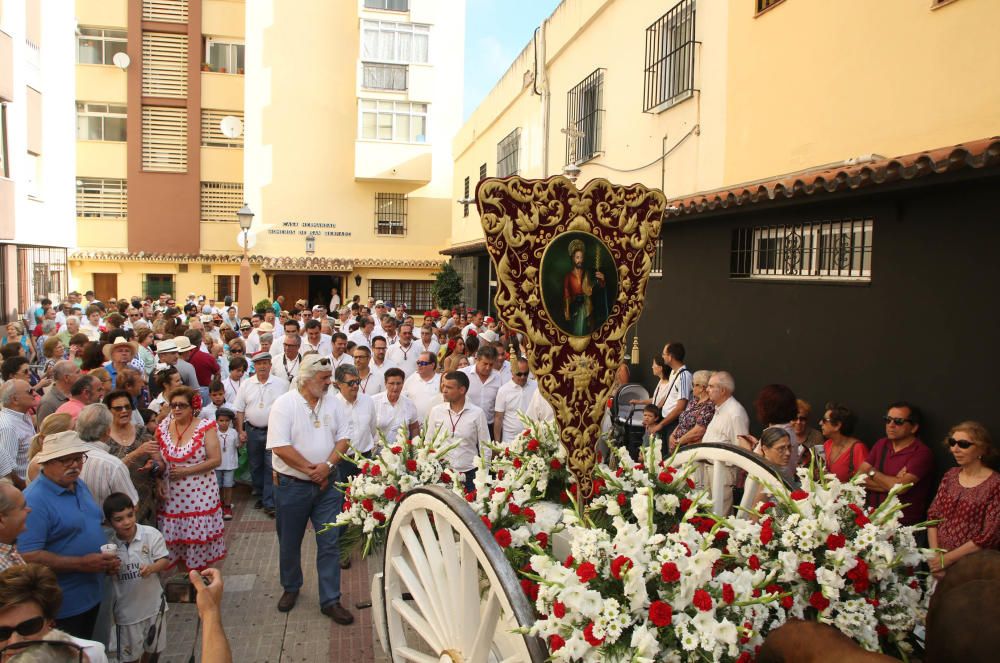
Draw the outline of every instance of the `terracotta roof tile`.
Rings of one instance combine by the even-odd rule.
[[[670,205],[676,209],[667,211],[665,219],[674,219],[698,213],[748,206],[766,202],[829,193],[835,193],[900,182],[967,169],[980,169],[1000,166],[1000,137],[991,137],[956,145],[934,149],[893,158],[885,158],[858,164],[833,167],[823,167],[791,175],[700,193],[670,201]]]
[[[340,258],[317,256],[275,256],[249,255],[249,261],[253,267],[268,270],[303,271],[351,271],[356,268],[399,268],[430,269],[440,267],[441,259],[352,258]],[[195,254],[100,251],[89,251],[79,250],[69,254],[69,259],[78,261],[125,262],[196,263],[205,264],[239,264],[242,258],[241,254]]]

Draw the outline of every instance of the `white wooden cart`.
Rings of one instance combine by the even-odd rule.
[[[517,576],[482,520],[462,498],[441,486],[424,486],[405,494],[389,522],[382,572],[373,576],[372,603],[378,636],[392,662],[432,663],[543,662],[548,656],[544,643],[538,638],[513,631],[530,627],[534,621],[533,605],[523,593]],[[762,479],[777,490],[787,490],[779,476],[760,457],[729,445],[696,444],[678,453],[673,464],[679,467],[689,462],[704,464],[703,471],[711,484],[715,513],[723,511],[722,490],[731,467],[747,472],[745,494],[739,506],[746,510],[754,504]],[[746,516],[741,509],[736,517]]]

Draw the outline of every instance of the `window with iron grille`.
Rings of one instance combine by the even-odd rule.
[[[603,105],[603,95],[604,69],[597,69],[575,87],[569,91],[567,101],[567,119],[566,164],[578,164],[597,156],[602,150],[601,136],[604,112]]]
[[[365,9],[371,9],[393,11],[399,11],[404,12],[409,10],[408,5],[409,0],[365,0]]]
[[[215,285],[214,294],[214,298],[216,302],[223,302],[226,296],[230,296],[234,301],[238,299],[239,283],[239,275],[216,275],[214,281]]]
[[[222,133],[221,122],[227,116],[237,117],[243,123],[244,116],[242,111],[231,111],[203,109],[201,119],[201,145],[205,147],[244,148],[244,131],[238,136],[231,138]]]
[[[655,277],[662,277],[663,273],[662,242],[661,240],[655,240],[654,243],[655,247],[650,272],[650,276]]]
[[[758,14],[784,1],[785,0],[756,0],[756,13]]]
[[[487,176],[487,165],[488,164],[484,163],[480,165],[479,174],[479,179],[480,181],[486,178]]]
[[[466,176],[464,180],[463,211],[463,217],[469,217],[470,203],[468,202],[470,199],[470,177]]]
[[[77,214],[78,218],[127,218],[127,183],[126,179],[102,178],[88,178],[78,177],[76,189]]]
[[[366,89],[397,91],[407,91],[407,65],[364,62],[362,74],[362,87]]]
[[[55,302],[60,301],[66,296],[67,272],[67,249],[26,246],[18,246],[17,253],[18,310],[25,311],[41,298],[48,298]]]
[[[407,199],[405,194],[391,193],[375,193],[375,227],[377,235],[405,236],[406,232],[407,208]]]
[[[143,274],[142,283],[142,290],[143,296],[149,296],[155,299],[162,293],[170,295],[174,294],[174,277],[170,274]]]
[[[236,212],[242,207],[244,203],[242,183],[216,182],[201,182],[201,221],[237,222]]]
[[[401,303],[406,304],[408,310],[419,311],[425,311],[431,309],[433,305],[433,298],[431,292],[432,281],[396,280],[374,280],[369,280],[370,288],[369,296],[379,300],[390,302],[395,306]]]
[[[77,140],[114,141],[126,141],[127,132],[126,127],[126,106],[103,103],[77,101]]]
[[[77,62],[83,64],[113,65],[113,57],[120,52],[125,53],[127,46],[127,32],[123,30],[114,30],[98,28],[90,28],[81,26],[78,31],[77,42]]]
[[[799,224],[749,227],[734,229],[732,237],[731,278],[871,282],[873,242],[873,219],[843,219],[831,221],[810,222]]]
[[[519,152],[521,131],[520,128],[516,128],[499,142],[497,146],[497,177],[507,177],[519,174]]]
[[[659,112],[684,99],[690,97],[694,89],[695,54],[696,50],[695,29],[695,0],[682,0],[669,11],[646,29],[646,40],[644,81],[644,112]]]

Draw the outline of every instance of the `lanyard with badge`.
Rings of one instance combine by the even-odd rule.
[[[455,432],[460,421],[466,410],[464,409],[459,413],[457,418],[454,418],[450,409],[448,411],[449,418],[451,425],[451,430],[453,437],[455,434]]]

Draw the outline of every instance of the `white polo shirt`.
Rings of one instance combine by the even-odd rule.
[[[162,588],[158,577],[154,575],[142,578],[139,573],[141,567],[149,565],[169,555],[163,536],[157,529],[137,523],[135,536],[130,541],[123,541],[112,531],[109,536],[109,543],[117,545],[118,549],[117,554],[121,563],[118,573],[113,578],[114,613],[116,622],[124,626],[139,623],[156,615],[160,607]]]
[[[314,346],[308,339],[308,335],[302,335],[301,340],[300,353],[303,354],[310,351],[314,351],[323,356],[331,355],[333,351],[332,346],[331,336],[326,334],[321,334],[318,341]]]
[[[403,370],[407,377],[416,372],[416,363],[420,354],[422,351],[417,343],[411,341],[409,348],[403,348],[401,344],[396,344],[389,346],[386,357],[387,361],[391,361],[398,367]]]
[[[293,387],[301,362],[301,355],[297,354],[295,358],[289,359],[283,352],[281,355],[272,358],[272,375],[285,380]]]
[[[377,335],[383,335],[381,334],[376,334],[375,330],[370,335],[366,335],[360,328],[348,334],[348,341],[353,342],[358,346],[362,346],[371,348],[371,338]]]
[[[352,357],[348,352],[344,352],[339,358],[334,357],[331,352],[329,356],[331,362],[334,373],[338,367],[345,364],[354,365],[353,355]]]
[[[466,400],[463,410],[457,413],[453,412],[449,403],[443,402],[431,408],[427,424],[427,436],[436,439],[448,444],[459,443],[448,455],[448,460],[455,471],[464,472],[474,468],[474,459],[479,453],[479,442],[491,440],[484,410]]]
[[[349,413],[345,410],[342,402],[329,393],[319,400],[315,409],[311,409],[305,399],[298,390],[287,392],[275,401],[271,409],[268,425],[267,450],[291,445],[304,459],[313,464],[324,463],[329,459],[338,441],[352,438],[352,430]],[[273,453],[272,462],[275,471],[304,480],[310,480],[307,474],[291,467],[277,455]],[[319,426],[314,425],[318,420]]]
[[[354,403],[348,403],[339,390],[333,397],[342,404],[344,409],[348,414],[352,427],[351,445],[358,451],[362,453],[370,452],[374,447],[377,434],[375,408],[372,398],[359,392]]]
[[[689,401],[692,397],[693,380],[692,373],[684,365],[680,369],[672,370],[668,379],[667,394],[661,410],[661,415],[665,416],[671,412],[676,406],[679,400],[685,400]]]
[[[740,443],[738,436],[749,433],[749,418],[744,408],[733,396],[715,408],[715,413],[704,434],[702,442],[709,443],[724,443],[736,446]]]
[[[507,442],[512,440],[524,430],[524,425],[520,419],[519,413],[526,413],[537,388],[537,382],[530,378],[523,387],[512,380],[501,386],[498,391],[495,406],[496,413],[503,413],[502,430],[502,441]]]
[[[442,402],[440,387],[441,374],[435,373],[430,380],[426,381],[416,372],[406,378],[401,395],[412,401],[416,409],[418,420],[423,421],[427,418],[432,407]]]
[[[541,391],[536,388],[530,400],[526,413],[528,417],[534,420],[542,422],[551,421],[555,420],[555,414],[553,408],[545,399]]]
[[[376,427],[385,439],[389,446],[394,445],[400,428],[404,428],[406,437],[409,438],[409,426],[418,421],[416,408],[411,400],[401,394],[395,404],[389,402],[387,392],[383,391],[372,397],[376,413]]]
[[[244,412],[244,421],[257,428],[264,428],[268,426],[269,414],[270,410],[279,397],[288,392],[288,383],[273,375],[269,374],[267,381],[262,383],[257,376],[244,381],[240,386],[234,404],[237,413]]]
[[[432,337],[429,347],[424,345],[422,339],[419,339],[414,342],[420,352],[429,352],[434,355],[437,355],[440,349],[440,343]]]
[[[235,403],[241,385],[250,380],[246,375],[238,381],[235,381],[227,376],[221,378],[225,392],[225,400],[229,403]]]
[[[501,378],[498,371],[492,369],[487,379],[483,382],[476,372],[474,364],[460,370],[468,376],[470,385],[465,398],[484,410],[488,423],[492,425],[494,417],[496,397],[501,384]]]

